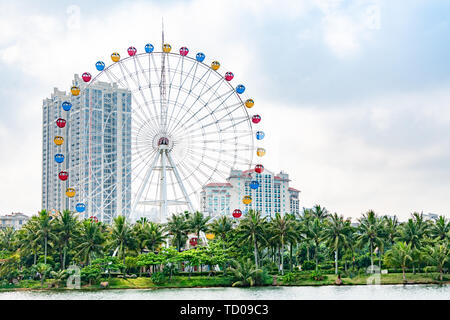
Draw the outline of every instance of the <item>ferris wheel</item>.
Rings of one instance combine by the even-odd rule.
[[[78,123],[67,123],[72,127],[84,123],[85,142],[76,155],[70,153],[66,156],[84,158],[60,173],[60,179],[67,182],[66,197],[77,199],[71,203],[75,210],[93,218],[101,216],[109,209],[131,218],[157,212],[160,222],[165,222],[170,214],[186,210],[193,211],[199,207],[199,193],[206,184],[226,180],[232,169],[251,170],[261,173],[264,166],[254,159],[264,156],[266,150],[256,144],[264,138],[264,132],[254,127],[261,121],[261,115],[252,112],[255,102],[247,96],[244,84],[234,84],[234,73],[224,70],[217,60],[206,63],[206,55],[201,51],[190,57],[188,47],[181,47],[178,52],[173,52],[171,46],[164,42],[164,34],[161,51],[155,51],[152,44],[145,45],[142,52],[131,46],[124,58],[115,51],[111,56],[111,65],[99,60],[95,65],[98,73],[94,76],[87,72],[83,73],[81,83],[75,83],[71,90],[72,98],[79,99],[88,106],[88,111],[77,118]],[[78,176],[77,188],[70,184],[72,176]],[[64,110],[71,112],[69,107],[63,103]],[[64,158],[63,153],[57,156]]]

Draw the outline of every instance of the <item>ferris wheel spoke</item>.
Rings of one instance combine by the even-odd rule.
[[[118,82],[121,86],[125,86],[124,85],[120,79],[113,73],[108,69],[105,69],[105,73],[112,83],[116,82],[117,84]],[[144,112],[141,111],[144,116],[144,119],[139,113],[135,112],[134,114],[142,121],[139,123],[143,124],[146,123],[145,117],[146,117]],[[135,104],[139,106],[139,108],[133,110],[142,110],[142,106],[140,104],[137,100],[135,96],[132,94],[131,96]],[[136,119],[133,119],[133,121],[138,122]]]
[[[151,99],[154,111],[156,116],[155,119],[158,119],[157,115],[158,115],[156,103],[155,96],[153,92],[151,81],[151,61],[150,56],[154,57],[152,56],[154,55],[149,55],[148,66],[148,78],[146,77],[146,73],[145,73],[141,63],[139,58],[137,61],[147,83],[147,85],[149,89],[151,97]],[[148,106],[148,102],[147,100],[147,104]]]
[[[135,83],[146,107],[149,117],[148,119],[154,122],[154,119],[157,114],[156,111],[156,107],[155,110],[155,114],[154,116],[148,104],[147,98],[146,98],[142,89],[142,86],[139,80],[139,73],[143,74],[144,75],[146,74],[140,63],[138,58],[135,56],[133,56],[134,65],[136,76],[136,81],[133,76],[133,75],[128,69],[125,64],[123,66],[126,71],[131,78]],[[139,64],[140,68],[138,71],[137,64]],[[152,98],[153,101],[153,92],[151,91]],[[154,125],[158,125],[158,123],[154,123]],[[149,85],[150,89],[151,90],[151,86],[150,87]]]
[[[211,90],[219,84],[220,84],[224,81],[222,77],[213,84],[214,85],[208,86],[207,90],[203,93],[203,91],[206,86],[206,80],[200,92],[197,97],[187,110],[188,111],[198,102],[201,96],[205,94]],[[187,112],[184,113],[184,114],[177,123],[171,130],[170,132],[172,132],[176,130],[180,123],[180,122],[184,120],[184,118],[187,114]],[[201,108],[197,108],[199,109],[194,113],[194,115],[189,118],[185,123],[188,123],[191,119],[192,121],[193,116],[197,114],[201,111]],[[214,92],[216,93],[218,88],[218,86]],[[209,100],[208,101],[205,105],[205,106],[208,104]]]

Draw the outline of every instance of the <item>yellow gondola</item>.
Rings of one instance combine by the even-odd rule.
[[[257,155],[260,157],[264,156],[266,152],[264,148],[258,148],[257,151]]]
[[[111,58],[113,62],[118,62],[120,59],[120,54],[116,52],[115,52],[111,54]]]
[[[67,188],[66,191],[66,196],[70,198],[74,197],[76,193],[75,189],[73,188]]]
[[[211,64],[211,68],[214,70],[218,70],[220,67],[220,63],[217,61],[213,61]]]
[[[64,142],[64,138],[60,136],[55,136],[54,141],[55,144],[58,145],[58,146],[63,144]]]
[[[208,233],[207,232],[206,237],[208,240],[213,240],[215,237],[216,236],[212,233]]]
[[[247,205],[251,203],[252,202],[252,198],[249,196],[244,196],[243,201],[243,203]]]
[[[163,52],[168,53],[171,51],[171,45],[169,44],[164,44],[163,47]]]
[[[247,99],[245,102],[245,106],[248,108],[252,108],[254,105],[254,100],[252,99]]]
[[[71,88],[71,92],[73,96],[78,96],[80,93],[80,88],[76,86],[74,86]]]

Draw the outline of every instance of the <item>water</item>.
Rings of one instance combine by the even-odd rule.
[[[450,285],[393,285],[371,286],[362,285],[358,286],[334,286],[310,287],[306,286],[298,287],[269,287],[247,288],[192,288],[170,289],[124,289],[89,291],[76,290],[70,291],[22,291],[0,292],[0,300],[14,300],[18,299],[37,300],[154,300],[259,300],[263,299],[272,300],[295,300],[299,299],[326,300],[334,299],[379,300],[383,299],[394,300],[410,300],[425,299],[450,300]]]

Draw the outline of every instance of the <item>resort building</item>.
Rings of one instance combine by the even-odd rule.
[[[127,90],[118,88],[117,84],[98,82],[87,87],[78,75],[74,75],[73,86],[79,86],[81,90],[80,96],[73,96],[55,88],[51,97],[43,101],[43,141],[42,208],[52,211],[60,211],[64,209],[75,211],[77,204],[83,204],[85,211],[79,215],[85,218],[93,216],[106,223],[110,223],[118,214],[128,215],[131,205],[131,93]],[[68,172],[68,179],[64,181],[60,180],[58,174],[62,171]],[[75,189],[75,195],[69,198],[66,194],[67,187]],[[71,106],[70,110],[66,111],[61,107],[64,102],[70,102]],[[56,124],[59,118],[66,120],[65,126],[61,128]],[[62,137],[64,142],[58,146],[54,140],[56,136]],[[58,163],[55,157],[64,156],[62,163]]]
[[[231,215],[234,210],[239,209],[244,213],[251,209],[258,211],[264,216],[272,217],[277,213],[285,214],[288,213],[299,213],[299,195],[300,191],[289,186],[289,177],[287,173],[281,172],[276,174],[266,169],[260,174],[251,169],[246,171],[236,170],[231,170],[230,175],[227,179],[227,182],[219,183],[211,183],[204,186],[201,195],[201,210],[206,214],[210,216],[215,216],[219,214],[226,214]],[[250,196],[252,200],[250,204],[244,204],[243,201],[244,196]],[[250,186],[253,181],[257,181],[258,187],[254,189]]]
[[[4,228],[11,227],[16,230],[19,230],[30,218],[30,217],[22,213],[12,213],[10,214],[4,215],[0,215],[0,229]]]

